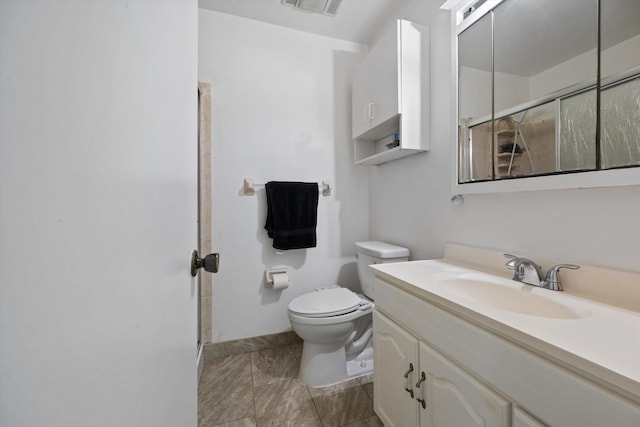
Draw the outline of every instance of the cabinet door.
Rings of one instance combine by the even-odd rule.
[[[372,127],[377,126],[398,114],[399,110],[399,69],[400,65],[399,56],[399,22],[392,29],[387,31],[371,50],[369,54],[369,66],[371,74],[371,100],[373,103],[373,114]]]
[[[511,416],[510,403],[488,388],[455,364],[425,344],[420,342],[420,373],[425,372],[426,379],[421,388],[427,403],[426,410],[420,410],[420,426],[437,427],[453,427],[510,426]]]
[[[418,344],[416,338],[411,335],[385,316],[374,310],[373,316],[374,328],[374,410],[386,427],[411,427],[417,425],[417,407],[416,402],[405,389],[405,382],[404,375],[409,371],[410,363],[413,367],[413,371],[408,374],[407,383],[412,390],[416,381]]]
[[[545,425],[540,422],[519,407],[514,407],[513,414],[513,420],[512,427],[545,427]]]
[[[352,86],[352,138],[355,138],[370,129],[371,125],[370,111],[371,97],[371,78],[369,66],[369,61],[367,56],[363,61],[356,69],[354,74]]]

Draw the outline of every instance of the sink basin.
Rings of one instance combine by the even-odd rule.
[[[510,283],[505,279],[498,278],[494,281],[486,279],[466,278],[459,277],[440,280],[439,284],[445,287],[446,291],[499,309],[527,315],[559,319],[579,319],[589,316],[588,310],[572,307],[554,299],[555,295],[543,296],[533,293],[534,289],[539,289],[532,286],[516,282]],[[556,293],[556,291],[546,290],[544,292]]]

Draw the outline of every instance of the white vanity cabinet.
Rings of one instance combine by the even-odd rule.
[[[426,344],[380,313],[374,312],[374,367],[382,366],[381,370],[376,368],[374,386],[374,407],[378,416],[386,426],[404,427],[409,426],[432,427],[486,426],[505,427],[510,426],[510,403],[484,385]]]
[[[504,338],[468,320],[470,313],[462,311],[461,315],[422,295],[420,288],[413,294],[413,287],[398,280],[381,280],[378,276],[375,283],[374,340],[374,410],[386,426],[455,427],[465,426],[560,427],[599,427],[603,426],[640,427],[640,405],[558,363]],[[419,399],[426,401],[424,409]]]
[[[513,420],[512,427],[546,427],[538,421],[533,417],[520,408],[518,407],[514,407],[513,412]]]
[[[354,142],[355,164],[377,164],[423,151],[428,150],[429,122],[429,37],[428,28],[405,20],[397,20],[394,26],[383,33],[354,73],[352,92],[352,135]],[[397,134],[399,140],[397,144],[393,143]]]

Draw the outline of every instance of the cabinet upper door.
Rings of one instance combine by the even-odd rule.
[[[355,138],[370,129],[371,125],[371,108],[370,106],[372,102],[371,97],[371,74],[369,68],[369,58],[366,56],[362,63],[359,64],[355,71],[352,86],[352,138]]]
[[[372,126],[377,126],[400,113],[399,86],[400,67],[399,46],[400,42],[402,21],[397,21],[395,26],[387,30],[370,51],[368,57],[371,76],[371,99],[373,111],[372,112]]]
[[[420,426],[439,427],[483,427],[487,426],[506,427],[511,426],[511,404],[452,362],[425,344],[420,342],[420,371],[426,373],[426,379],[422,390],[427,402],[426,411],[422,409]]]
[[[374,410],[386,427],[404,427],[417,425],[417,403],[405,388],[413,389],[417,380],[417,339],[376,311],[373,314],[374,330],[374,363],[375,369],[374,392]],[[405,383],[405,374],[407,375]]]

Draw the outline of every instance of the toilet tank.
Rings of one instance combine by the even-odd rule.
[[[376,241],[362,241],[354,244],[356,254],[358,275],[363,293],[369,298],[374,299],[373,289],[374,281],[374,274],[368,266],[374,264],[378,264],[407,261],[409,256],[409,249],[382,242]]]

